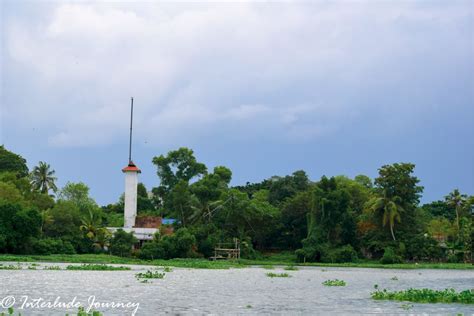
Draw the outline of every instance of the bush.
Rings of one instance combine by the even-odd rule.
[[[164,259],[166,258],[166,254],[165,250],[162,245],[158,242],[156,241],[151,241],[153,242],[148,242],[143,245],[140,251],[139,256],[141,259],[147,259],[151,260],[156,259]]]
[[[323,262],[338,263],[349,262],[353,262],[357,261],[358,257],[356,252],[351,245],[347,245],[345,246],[329,250],[326,254],[323,254],[322,260]]]
[[[389,264],[402,263],[403,261],[401,257],[396,254],[393,248],[389,247],[388,247],[386,248],[385,248],[383,257],[380,259],[380,263],[385,264]]]
[[[110,243],[111,244],[110,249],[111,253],[115,255],[124,257],[125,256],[131,256],[133,244],[137,243],[137,239],[134,237],[133,233],[128,233],[121,229],[120,229],[115,232],[113,237]]]
[[[48,238],[43,239],[35,240],[32,245],[32,249],[35,254],[43,255],[56,254],[75,254],[74,246],[68,241],[63,241],[60,239]]]

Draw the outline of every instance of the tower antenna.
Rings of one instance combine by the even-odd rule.
[[[130,130],[129,147],[129,164],[132,164],[131,154],[132,152],[132,137],[133,119],[133,97],[131,97],[131,108],[130,125]]]

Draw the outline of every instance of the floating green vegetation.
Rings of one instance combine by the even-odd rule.
[[[266,273],[266,276],[273,278],[276,277],[286,277],[284,278],[292,277],[287,273],[276,273],[268,272],[270,273]]]
[[[474,304],[474,289],[457,292],[453,289],[438,290],[426,289],[415,289],[411,288],[407,290],[398,291],[378,290],[372,293],[371,294],[372,298],[378,300],[389,300],[406,301],[424,303],[453,303]]]
[[[87,312],[84,308],[85,307],[79,307],[78,311],[77,316],[103,316],[103,314],[97,311],[91,311]],[[7,309],[8,314],[4,313],[6,312],[2,312],[1,311],[0,316],[14,315],[15,312],[13,308],[11,307]],[[69,314],[65,314],[65,316],[69,316]],[[19,316],[21,316],[21,313],[18,313]]]
[[[249,309],[253,307],[250,305],[246,305],[246,309],[247,308]]]
[[[21,265],[17,264],[19,265],[6,265],[0,264],[0,270],[20,270],[22,269]]]
[[[172,268],[168,266],[165,266],[163,269],[164,272],[172,272]]]
[[[14,313],[14,309],[11,307],[7,309],[8,313],[9,314],[5,314],[5,312],[0,313],[0,316],[13,315]]]
[[[284,270],[295,271],[299,270],[298,269],[298,268],[292,265],[291,265],[284,267]]]
[[[271,270],[273,270],[275,267],[273,265],[266,265],[261,267],[264,269]]]
[[[400,307],[400,308],[405,310],[409,310],[415,306],[412,304],[402,304]]]
[[[396,281],[398,281],[398,277],[396,276],[395,276],[391,278],[391,280]]]
[[[34,265],[30,265],[26,268],[29,270],[37,270],[37,267]]]
[[[343,280],[336,279],[332,280],[327,280],[322,283],[323,285],[328,286],[346,286],[346,282]]]
[[[165,275],[165,273],[162,273],[158,271],[154,271],[148,270],[146,272],[142,273],[141,272],[136,274],[135,277],[138,279],[163,279]]]
[[[103,264],[84,264],[82,265],[69,265],[65,268],[68,270],[89,270],[110,271],[116,271],[131,270],[131,268],[130,267],[118,266],[111,266]]]
[[[84,310],[84,307],[80,307],[78,312],[77,315],[78,316],[103,316],[103,314],[97,311],[92,311],[88,312]],[[66,316],[68,316],[67,313]]]
[[[60,270],[62,269],[58,266],[45,266],[44,265],[43,270]]]

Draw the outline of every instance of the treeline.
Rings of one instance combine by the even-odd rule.
[[[14,253],[77,253],[110,252],[124,256],[135,256],[146,259],[186,257],[210,257],[217,243],[224,242],[232,243],[235,237],[240,240],[243,258],[258,258],[264,252],[293,251],[300,261],[343,262],[365,259],[376,259],[388,264],[410,260],[461,262],[471,260],[473,235],[472,220],[473,196],[466,196],[455,189],[441,200],[419,206],[423,189],[414,173],[415,166],[409,162],[382,166],[375,180],[361,174],[353,179],[344,176],[324,177],[317,181],[311,181],[305,172],[300,170],[283,177],[276,176],[258,183],[248,183],[243,186],[231,187],[232,171],[222,165],[210,170],[196,159],[191,149],[182,148],[154,158],[160,185],[148,192],[142,183],[138,189],[138,216],[159,216],[176,219],[173,235],[157,234],[152,242],[148,242],[139,250],[131,251],[131,245],[136,241],[131,235],[119,230],[113,237],[104,227],[123,225],[123,195],[116,204],[100,207],[89,197],[87,185],[80,183],[69,183],[52,197],[49,193],[55,193],[54,173],[47,164],[42,163],[29,173],[24,158],[1,148],[0,153],[0,251]]]

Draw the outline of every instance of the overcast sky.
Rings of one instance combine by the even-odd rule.
[[[396,162],[413,162],[425,189],[423,202],[440,199],[455,187],[474,195],[474,3],[470,1],[345,1],[193,3],[50,1],[9,1],[1,0],[1,116],[0,143],[27,158],[30,168],[42,160],[50,163],[57,173],[60,187],[68,181],[82,181],[90,186],[92,196],[101,204],[115,202],[123,191],[124,181],[121,169],[127,163],[130,96],[135,98],[134,162],[143,170],[141,179],[149,189],[158,184],[155,167],[151,164],[152,157],[182,146],[193,148],[198,159],[208,166],[225,165],[233,170],[233,185],[260,181],[273,175],[285,175],[304,168],[314,181],[325,175],[368,175],[375,178],[379,166]]]

